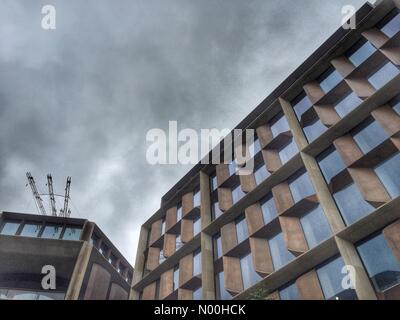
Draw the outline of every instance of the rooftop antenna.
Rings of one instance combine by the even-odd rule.
[[[47,215],[46,211],[43,204],[43,200],[40,196],[49,196],[50,200],[50,210],[53,216],[57,216],[57,210],[56,205],[55,196],[62,197],[64,198],[64,205],[63,209],[60,209],[58,216],[63,217],[70,217],[72,211],[68,208],[70,196],[71,177],[68,176],[66,182],[65,193],[64,195],[56,194],[54,192],[52,175],[48,173],[47,178],[48,194],[40,194],[37,189],[35,181],[30,172],[27,172],[26,174],[30,186],[38,209],[42,215]]]
[[[53,183],[51,174],[48,174],[47,176],[48,186],[50,201],[50,209],[52,213],[53,216],[57,216],[57,212],[54,193],[53,187]]]
[[[28,179],[29,184],[32,190],[33,195],[35,199],[38,209],[39,207],[40,212],[42,215],[46,215],[46,213],[45,209],[43,205],[43,201],[38,192],[35,181],[30,172],[27,172],[26,175]]]
[[[66,185],[65,190],[64,202],[63,215],[65,217],[69,217],[71,213],[70,209],[69,211],[68,208],[69,200],[70,196],[69,195],[70,193],[71,177],[67,177]]]

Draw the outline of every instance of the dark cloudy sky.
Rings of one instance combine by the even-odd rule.
[[[56,191],[62,194],[66,176],[72,176],[72,216],[94,220],[130,261],[134,262],[139,226],[158,209],[161,196],[190,168],[186,166],[151,166],[145,162],[146,134],[150,128],[168,128],[168,120],[177,120],[179,128],[232,128],[280,83],[341,24],[341,6],[348,4],[360,7],[365,0],[108,0],[0,0],[0,211],[36,212],[30,191],[26,186],[25,172],[31,171],[40,189],[44,191],[46,173],[53,173]],[[41,7],[46,4],[53,4],[57,11],[57,30],[45,32],[41,27]]]

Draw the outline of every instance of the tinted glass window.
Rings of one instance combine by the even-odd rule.
[[[292,105],[298,119],[301,120],[301,118],[302,114],[306,112],[311,106],[312,108],[312,104],[311,102],[304,92],[297,97],[297,98],[292,101]]]
[[[236,227],[238,243],[240,243],[248,238],[248,233],[247,224],[246,220],[244,216],[241,216],[235,221],[236,225]]]
[[[284,164],[289,161],[292,157],[298,153],[298,148],[293,138],[290,142],[279,151],[279,156],[282,164]]]
[[[66,227],[62,238],[65,240],[79,240],[80,238],[81,230],[80,228],[68,227]]]
[[[202,270],[201,263],[201,251],[197,251],[194,253],[193,260],[193,275],[195,276],[201,274]]]
[[[239,201],[244,195],[245,197],[245,193],[242,190],[240,185],[239,185],[233,189],[232,192],[232,197],[233,203],[235,203]]]
[[[315,140],[317,138],[328,129],[327,128],[325,125],[323,125],[319,118],[316,118],[313,123],[310,124],[304,127],[303,130],[306,136],[308,141],[311,142]]]
[[[400,73],[399,69],[394,65],[390,62],[387,62],[377,71],[371,75],[368,79],[371,84],[376,88],[374,89],[379,89],[389,82],[391,80]]]
[[[400,195],[400,153],[397,153],[376,167],[375,171],[378,176],[388,192],[393,199]]]
[[[177,221],[180,221],[182,218],[182,206],[180,202],[177,206]]]
[[[174,268],[173,277],[173,290],[175,290],[179,288],[179,268],[177,267]]]
[[[371,239],[357,246],[358,251],[376,290],[380,291],[384,291],[400,282],[400,264],[393,255],[392,251],[388,245],[383,234],[379,234]]]
[[[346,168],[346,167],[341,157],[334,147],[331,147],[325,151],[316,158],[318,162],[322,172],[327,182],[330,183],[331,179],[334,177],[344,169]]]
[[[388,136],[381,126],[377,122],[370,118],[359,126],[356,131],[354,131],[353,137],[360,149],[366,154],[373,149],[379,145],[387,139],[388,139]]]
[[[193,300],[202,300],[202,287],[200,287],[194,291],[193,292]]]
[[[217,181],[217,177],[215,173],[211,176],[211,191],[212,191],[216,190],[218,186]]]
[[[254,174],[257,185],[264,181],[264,180],[270,176],[270,174],[267,170],[264,164],[256,170]]]
[[[305,198],[314,194],[315,194],[315,192],[310,180],[309,177],[308,173],[305,171],[300,171],[295,174],[289,181],[289,187],[291,191],[293,198],[294,202],[296,203]]]
[[[30,223],[26,223],[23,228],[21,234],[21,236],[32,237],[37,237],[40,231],[42,226],[40,224]]]
[[[338,257],[317,269],[317,273],[326,300],[332,299],[347,300],[357,299],[356,298],[355,290],[342,288],[342,281],[344,274],[341,272],[344,266],[344,262],[342,258]]]
[[[395,110],[399,116],[400,114],[400,96],[397,96],[393,101],[392,99],[391,105],[393,106],[393,110]]]
[[[395,10],[395,16],[386,23],[381,29],[381,31],[389,37],[393,37],[396,33],[400,31],[400,15],[397,10],[396,12]]]
[[[270,127],[274,138],[275,137],[277,136],[281,133],[285,132],[290,131],[290,129],[288,123],[286,119],[283,115],[283,113],[279,113],[270,123]]]
[[[310,249],[317,245],[331,236],[331,231],[330,226],[322,209],[319,204],[317,207],[301,217],[300,220],[308,245]]]
[[[228,164],[228,168],[230,176],[234,175],[236,172],[237,167],[236,166],[236,161],[232,161],[232,162]]]
[[[61,234],[62,228],[62,227],[55,225],[46,225],[43,232],[41,236],[42,238],[55,239],[59,239]]]
[[[350,225],[361,218],[367,215],[374,210],[373,206],[364,200],[361,194],[354,183],[347,186],[347,187],[342,190],[334,194],[334,198],[345,221],[346,225]]]
[[[324,92],[326,93],[330,91],[339,84],[342,80],[342,76],[335,69],[331,68],[330,68],[318,79],[321,87]]]
[[[214,201],[216,202],[213,202],[212,207],[212,211],[213,219],[217,219],[222,213],[222,211],[220,210],[218,201]]]
[[[341,118],[343,118],[349,113],[362,103],[362,100],[353,92],[349,94],[340,101],[335,105],[335,109],[338,114]]]
[[[300,298],[297,286],[295,283],[293,283],[283,288],[279,291],[280,299],[283,300],[300,300]]]
[[[293,254],[288,251],[286,247],[282,233],[280,233],[268,240],[269,245],[272,258],[275,271],[276,270],[277,270],[288,263],[294,258]]]
[[[253,266],[251,254],[249,254],[244,257],[240,259],[241,270],[244,289],[246,289],[250,287],[254,284],[262,279],[255,271]]]
[[[216,284],[217,296],[218,300],[231,300],[232,298],[232,297],[226,290],[224,284],[224,272],[222,271],[216,275]]]
[[[201,197],[200,190],[196,189],[194,192],[194,199],[193,204],[194,202],[194,207],[199,207],[201,202]]]
[[[216,234],[218,235],[215,235],[213,241],[214,239],[214,254],[215,260],[220,258],[222,255],[222,242],[220,234]]]
[[[256,137],[254,141],[249,147],[250,156],[253,157],[259,152],[261,151],[261,147],[260,142],[257,137]]]
[[[264,224],[267,224],[277,217],[277,211],[274,199],[273,200],[272,194],[269,194],[268,196],[261,201],[261,206],[263,214],[264,222]]]
[[[8,221],[4,223],[1,230],[1,234],[6,235],[15,235],[21,223],[17,222]]]
[[[201,220],[199,217],[198,219],[194,221],[193,226],[193,233],[195,237],[201,230]]]
[[[370,42],[365,40],[361,40],[350,52],[347,56],[354,66],[358,67],[360,65],[372,55],[376,50],[376,49]]]

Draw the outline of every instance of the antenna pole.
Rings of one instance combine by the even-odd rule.
[[[51,211],[53,216],[57,216],[57,211],[56,206],[54,193],[53,186],[53,182],[51,174],[48,174],[47,177],[49,193],[50,201],[50,209]]]
[[[26,175],[28,179],[29,184],[31,188],[34,198],[40,211],[42,215],[46,215],[46,213],[45,209],[43,205],[43,201],[39,194],[36,186],[35,181],[30,172],[27,172]]]

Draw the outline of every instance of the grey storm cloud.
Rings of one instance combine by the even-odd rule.
[[[31,171],[43,191],[47,172],[53,174],[56,191],[62,193],[67,175],[72,176],[72,215],[95,221],[130,261],[134,261],[140,225],[158,209],[161,197],[191,167],[176,165],[152,166],[146,162],[146,132],[152,128],[168,129],[168,120],[177,120],[179,128],[232,128],[261,101],[328,37],[337,29],[341,22],[341,7],[348,4],[360,7],[364,0],[245,0],[92,0],[44,1],[0,0],[0,210],[37,213],[24,173]],[[57,13],[57,30],[46,31],[41,28],[41,8],[47,4],[55,5]]]

